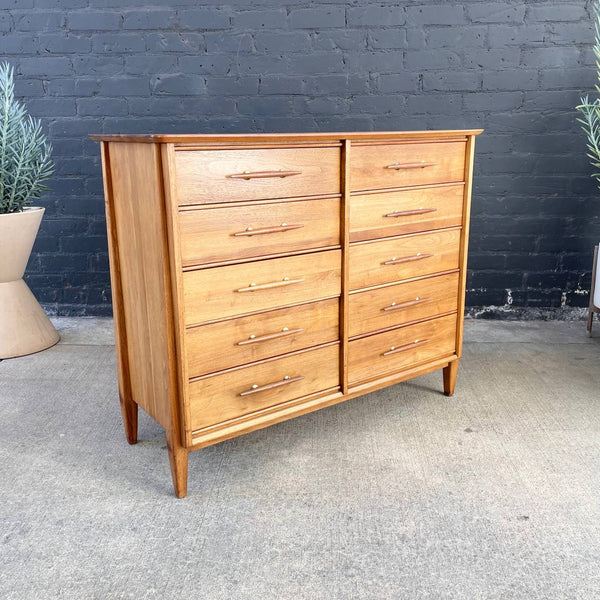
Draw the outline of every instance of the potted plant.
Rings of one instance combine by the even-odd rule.
[[[590,101],[588,94],[580,99],[580,103],[576,108],[580,115],[578,119],[586,136],[587,140],[588,157],[592,166],[599,170],[600,166],[600,96]],[[595,40],[593,50],[595,57],[597,75],[600,84],[600,0],[596,0],[593,5]],[[592,177],[600,183],[600,172],[593,172]],[[597,93],[600,93],[600,85],[596,84],[595,89]]]
[[[52,174],[54,166],[50,157],[51,149],[42,131],[40,121],[30,117],[23,105],[14,98],[14,71],[7,62],[0,65],[0,359],[11,358],[37,352],[58,343],[59,336],[43,310],[22,278],[44,213],[45,208],[30,206],[31,201],[40,197],[41,192],[47,189],[44,183]]]
[[[581,114],[578,119],[587,138],[587,155],[592,166],[596,169],[600,169],[600,96],[590,101],[588,94],[581,98],[580,104],[575,109]],[[588,313],[587,329],[590,336],[592,335],[593,315],[600,312],[600,273],[599,246],[595,245],[592,273],[592,283]],[[600,84],[600,0],[596,0],[593,5],[595,40],[593,48],[595,58],[597,75]],[[591,176],[600,184],[600,172],[596,171]],[[596,84],[595,91],[600,94],[600,85]]]

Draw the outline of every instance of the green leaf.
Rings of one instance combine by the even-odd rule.
[[[14,69],[6,62],[0,65],[0,214],[20,212],[34,199],[38,198],[43,191],[48,189],[44,183],[53,175],[54,165],[50,157],[52,149],[48,143],[42,129],[41,122],[27,114],[26,107],[14,98]]]

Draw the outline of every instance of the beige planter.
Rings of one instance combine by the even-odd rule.
[[[61,339],[45,313],[22,278],[37,234],[44,211],[42,207],[32,207],[18,213],[0,215],[0,359],[12,358],[38,352],[56,344]]]

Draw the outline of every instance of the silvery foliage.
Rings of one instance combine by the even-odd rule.
[[[588,156],[593,167],[600,170],[600,97],[595,98],[591,103],[588,95],[581,98],[580,103],[576,108],[582,117],[577,119],[581,124],[584,131],[587,137]],[[600,83],[600,0],[598,0],[593,4],[594,15],[595,37],[595,43],[593,47],[599,83]],[[596,172],[591,175],[596,179],[600,186],[600,172]],[[595,86],[596,92],[600,94],[600,84]]]
[[[0,214],[20,212],[43,192],[48,189],[43,183],[53,174],[54,165],[50,157],[52,149],[42,131],[41,122],[27,114],[26,108],[14,98],[14,70],[7,62],[0,65]]]

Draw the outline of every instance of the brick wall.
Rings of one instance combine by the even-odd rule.
[[[581,93],[592,89],[595,81],[589,1],[363,1],[199,0],[0,0],[0,56],[15,65],[19,78],[17,89],[33,115],[41,117],[54,145],[57,173],[43,202],[48,210],[27,272],[30,285],[48,310],[62,314],[110,314],[110,293],[98,145],[86,138],[92,132],[234,132],[456,128],[485,127],[486,133],[478,139],[473,207],[468,304],[542,307],[585,306],[593,244],[600,240],[600,197],[589,175],[584,142],[572,111]]]

